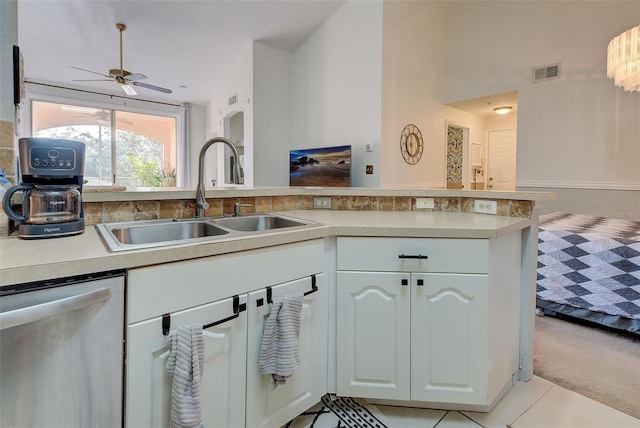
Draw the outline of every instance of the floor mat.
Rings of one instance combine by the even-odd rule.
[[[310,409],[283,426],[283,428],[387,428],[387,425],[383,422],[384,418],[382,414],[375,406],[368,404],[363,401],[347,397],[333,398],[328,394],[322,397],[322,401]]]

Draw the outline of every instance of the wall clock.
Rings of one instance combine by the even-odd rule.
[[[409,124],[403,129],[400,140],[400,149],[405,162],[411,165],[416,164],[421,158],[423,150],[423,139],[420,131],[414,124]]]

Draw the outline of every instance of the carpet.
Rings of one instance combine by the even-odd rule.
[[[536,316],[534,343],[534,374],[561,386],[640,419],[640,352],[640,338],[634,336],[571,322],[546,316]]]
[[[380,411],[374,406],[368,404],[361,400],[347,397],[335,398],[328,394],[322,397],[322,401],[283,426],[283,428],[387,428],[387,426],[383,421],[384,417]]]

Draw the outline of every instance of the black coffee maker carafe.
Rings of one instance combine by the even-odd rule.
[[[81,195],[83,180],[85,152],[85,144],[77,141],[47,138],[20,138],[19,143],[19,160],[21,176],[21,184],[8,189],[3,198],[3,209],[9,217],[18,223],[18,235],[25,239],[68,236],[84,232],[84,220]],[[11,205],[12,195],[18,191],[22,191],[22,214],[15,213]]]

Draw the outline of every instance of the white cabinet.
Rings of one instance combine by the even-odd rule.
[[[372,398],[385,398],[403,400],[409,400],[410,396],[410,311],[410,294],[407,286],[401,286],[401,280],[409,276],[405,274],[384,272],[377,273],[359,272],[337,272],[337,363],[336,386],[338,395]]]
[[[264,427],[280,427],[320,401],[327,389],[327,344],[328,336],[327,323],[328,311],[327,302],[328,290],[325,284],[325,275],[313,276],[272,287],[272,298],[293,294],[305,293],[301,313],[299,350],[301,365],[299,370],[287,379],[285,384],[271,391],[271,376],[259,374],[259,359],[264,327],[269,316],[271,307],[267,302],[267,293],[265,289],[250,293],[248,300],[248,348],[247,371],[247,415],[246,426],[251,428]],[[312,293],[313,287],[318,289]]]
[[[243,427],[245,423],[246,333],[247,335],[246,312],[239,312],[238,317],[204,330],[205,354],[201,388],[201,403],[202,419],[206,427]],[[163,329],[163,316],[133,324],[127,327],[127,337],[126,422],[126,427],[169,427],[171,387],[172,381],[165,368],[169,352]],[[194,323],[208,324],[231,317],[233,313],[233,298],[220,301],[174,313],[170,315],[171,328]],[[246,304],[246,295],[239,296],[239,304]]]
[[[411,372],[413,381],[411,385],[411,400],[454,403],[486,404],[487,396],[487,322],[488,275],[480,274],[412,274],[411,299]],[[508,374],[510,380],[511,374],[517,370],[517,365]]]
[[[195,323],[204,325],[205,357],[201,398],[202,419],[206,427],[280,426],[317,402],[326,390],[327,291],[322,274],[324,266],[324,241],[318,239],[309,241],[194,260],[133,269],[128,272],[127,307],[128,322],[125,379],[125,426],[130,427],[169,427],[171,380],[165,369],[168,349],[164,330]],[[290,378],[286,385],[271,392],[266,391],[263,376],[256,377],[262,332],[261,323],[268,314],[269,305],[257,306],[257,299],[266,294],[267,286],[275,295],[311,291],[311,277],[316,277],[318,291],[305,297],[302,315],[301,342],[302,367],[300,372]],[[249,337],[247,308],[251,308],[251,332]],[[214,326],[206,325],[231,318]],[[252,407],[245,406],[248,399]]]
[[[337,394],[341,395],[380,399],[476,406],[468,409],[484,410],[482,406],[492,406],[511,385],[513,374],[518,371],[520,234],[515,233],[493,239],[353,238],[337,238]]]

